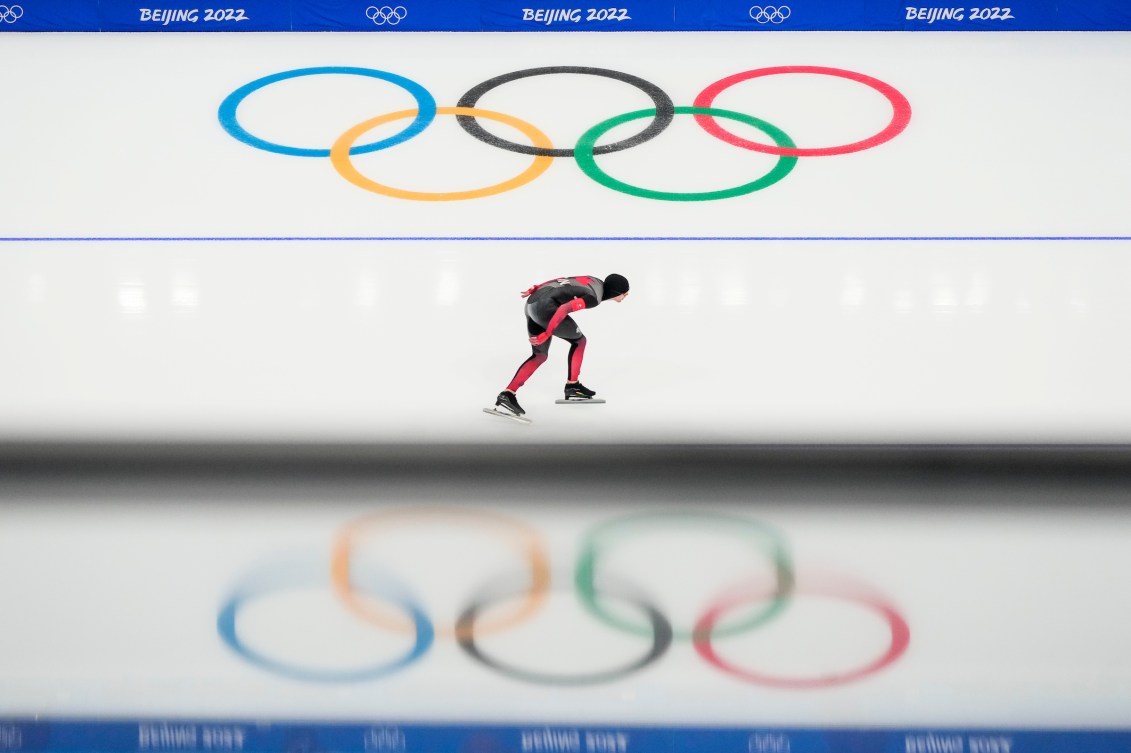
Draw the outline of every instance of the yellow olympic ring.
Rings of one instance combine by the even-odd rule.
[[[491,186],[463,191],[443,192],[424,192],[401,189],[378,183],[361,174],[353,165],[350,158],[350,150],[355,142],[365,133],[379,126],[396,120],[414,117],[419,113],[415,108],[386,114],[363,122],[346,131],[332,146],[330,154],[331,162],[339,174],[354,185],[375,193],[400,198],[424,201],[448,201],[478,198],[501,193],[517,188],[536,179],[550,166],[553,156],[536,156],[530,166],[516,177]],[[437,115],[461,115],[488,119],[509,125],[525,134],[536,148],[553,149],[552,143],[548,137],[533,125],[512,116],[492,111],[467,107],[436,107]]]
[[[414,508],[373,513],[347,524],[340,532],[334,543],[331,558],[331,580],[335,593],[348,609],[367,621],[380,627],[408,633],[416,629],[411,621],[379,604],[376,600],[353,588],[350,575],[353,553],[365,538],[405,523],[454,522],[467,526],[481,528],[498,535],[523,559],[530,581],[524,599],[515,609],[477,627],[478,631],[492,632],[506,629],[530,617],[540,608],[550,588],[551,576],[548,554],[537,531],[524,523],[505,516],[489,512],[456,508]],[[437,637],[465,638],[469,628],[436,629]]]

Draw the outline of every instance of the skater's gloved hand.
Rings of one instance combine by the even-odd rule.
[[[550,332],[545,332],[541,334],[529,338],[529,342],[534,346],[538,346],[544,343],[548,340],[550,336]]]

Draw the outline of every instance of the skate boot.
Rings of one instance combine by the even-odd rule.
[[[579,382],[571,384],[567,383],[564,389],[564,399],[567,401],[588,401],[593,399],[597,393],[587,388]]]
[[[498,395],[495,406],[495,410],[499,412],[505,412],[515,416],[521,416],[525,414],[525,411],[518,402],[515,394],[505,390]]]
[[[490,408],[482,408],[486,413],[505,418],[524,424],[530,424],[531,420],[527,418],[523,415],[525,412],[519,404],[514,394],[505,390],[498,395],[495,405]]]

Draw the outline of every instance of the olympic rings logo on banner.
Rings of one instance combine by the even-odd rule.
[[[762,24],[769,23],[779,24],[788,19],[791,14],[791,9],[787,6],[782,6],[778,7],[770,6],[763,7],[759,6],[752,6],[748,12],[749,16],[757,22]]]
[[[24,13],[22,6],[16,5],[8,6],[4,5],[0,5],[0,21],[8,23],[15,23]]]
[[[606,668],[560,673],[522,665],[488,652],[480,638],[508,631],[530,620],[542,609],[552,590],[550,557],[538,530],[505,515],[468,509],[412,507],[382,511],[351,521],[335,535],[329,562],[306,558],[262,565],[245,574],[220,607],[216,621],[218,634],[229,648],[252,665],[277,675],[303,681],[352,682],[375,680],[400,672],[425,657],[437,639],[453,640],[467,657],[499,675],[530,683],[559,686],[585,686],[622,679],[658,662],[677,642],[688,642],[706,665],[736,680],[766,688],[806,690],[839,686],[871,676],[898,661],[910,644],[910,628],[896,607],[870,587],[839,576],[798,576],[784,539],[773,528],[745,517],[699,511],[634,513],[603,521],[586,530],[572,571],[572,588],[585,613],[609,630],[643,638],[640,652]],[[258,648],[240,631],[239,613],[252,602],[281,592],[328,586],[347,611],[377,630],[411,635],[411,643],[392,659],[350,668],[316,668],[282,659]],[[776,620],[802,595],[848,602],[876,614],[887,627],[886,647],[853,668],[792,677],[744,665],[718,646],[729,638],[753,633]],[[437,625],[407,583],[361,556],[379,535],[402,532],[407,525],[446,526],[489,536],[522,563],[512,579],[493,576],[469,597],[450,624]],[[624,554],[642,539],[665,531],[682,538],[697,533],[727,539],[750,565],[727,569],[727,582],[718,585],[701,615],[685,624],[675,624],[646,588],[625,574]],[[505,602],[511,607],[504,612],[495,606]]]
[[[587,177],[606,188],[636,197],[668,201],[709,201],[751,194],[777,183],[792,171],[799,157],[840,155],[865,150],[889,141],[906,129],[912,115],[908,99],[890,84],[858,72],[821,66],[785,66],[761,68],[737,73],[710,84],[695,97],[692,106],[675,106],[670,96],[653,83],[633,75],[609,69],[579,66],[553,66],[521,70],[497,76],[470,88],[453,107],[441,107],[423,86],[402,76],[382,70],[353,67],[313,67],[280,72],[250,82],[232,92],[222,102],[217,113],[221,125],[231,136],[255,148],[283,155],[307,157],[328,157],[335,170],[350,183],[376,194],[415,201],[449,201],[481,198],[507,192],[533,181],[545,171],[554,157],[572,158]],[[242,102],[251,94],[277,82],[300,77],[328,74],[354,75],[384,80],[405,89],[416,101],[416,108],[377,115],[346,130],[329,148],[307,148],[274,143],[249,133],[240,123],[237,113]],[[892,110],[890,121],[874,135],[854,142],[826,147],[798,147],[784,131],[757,116],[713,107],[716,95],[743,81],[785,74],[814,74],[839,78],[865,85],[885,97]],[[535,158],[520,174],[496,184],[465,191],[433,192],[403,190],[363,175],[352,162],[352,156],[391,148],[420,134],[438,115],[453,116],[467,134],[489,145]],[[779,157],[766,174],[728,189],[695,192],[661,191],[616,179],[598,165],[597,156],[635,147],[659,135],[679,115],[691,115],[708,134],[738,148]],[[487,92],[515,80],[554,74],[578,74],[614,79],[639,89],[653,101],[653,108],[624,113],[595,124],[581,135],[572,148],[555,147],[539,127],[510,115],[477,107],[478,100]],[[642,119],[648,124],[634,135],[612,144],[597,145],[601,136],[620,125]],[[524,135],[529,143],[514,143],[491,134],[480,125],[480,119],[505,123]],[[409,121],[401,131],[383,139],[360,144],[365,135],[378,127],[402,120]],[[742,123],[764,134],[766,141],[756,141],[735,135],[719,124],[719,120]],[[757,8],[772,19],[789,12],[789,8]]]
[[[398,6],[394,7],[386,6],[379,7],[373,6],[369,6],[365,11],[366,17],[376,25],[396,25],[407,16],[407,9],[403,6]]]

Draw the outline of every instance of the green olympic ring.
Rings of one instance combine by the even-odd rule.
[[[613,543],[657,529],[695,527],[740,538],[749,543],[757,555],[769,560],[776,579],[776,587],[765,605],[744,619],[713,629],[714,636],[730,636],[756,628],[777,616],[785,607],[794,588],[794,569],[784,540],[775,530],[758,522],[724,513],[690,512],[648,512],[628,515],[598,524],[589,530],[584,537],[575,572],[575,584],[582,603],[592,615],[607,624],[623,631],[639,635],[650,635],[653,627],[627,620],[609,611],[598,598],[597,576],[602,556]],[[694,629],[673,629],[674,637],[684,640],[697,638]]]
[[[638,197],[671,201],[705,201],[729,198],[752,193],[772,185],[787,176],[796,165],[797,157],[781,155],[772,170],[757,180],[731,188],[714,191],[698,192],[666,192],[635,186],[613,178],[597,166],[594,154],[595,145],[600,136],[619,125],[635,120],[657,116],[655,108],[626,113],[604,121],[592,127],[581,136],[574,150],[575,159],[585,174],[597,183],[617,191]],[[707,107],[679,106],[674,108],[674,114],[693,115],[705,115],[738,121],[754,127],[768,135],[778,147],[789,149],[795,148],[794,142],[780,129],[764,121],[749,115],[728,110]]]

